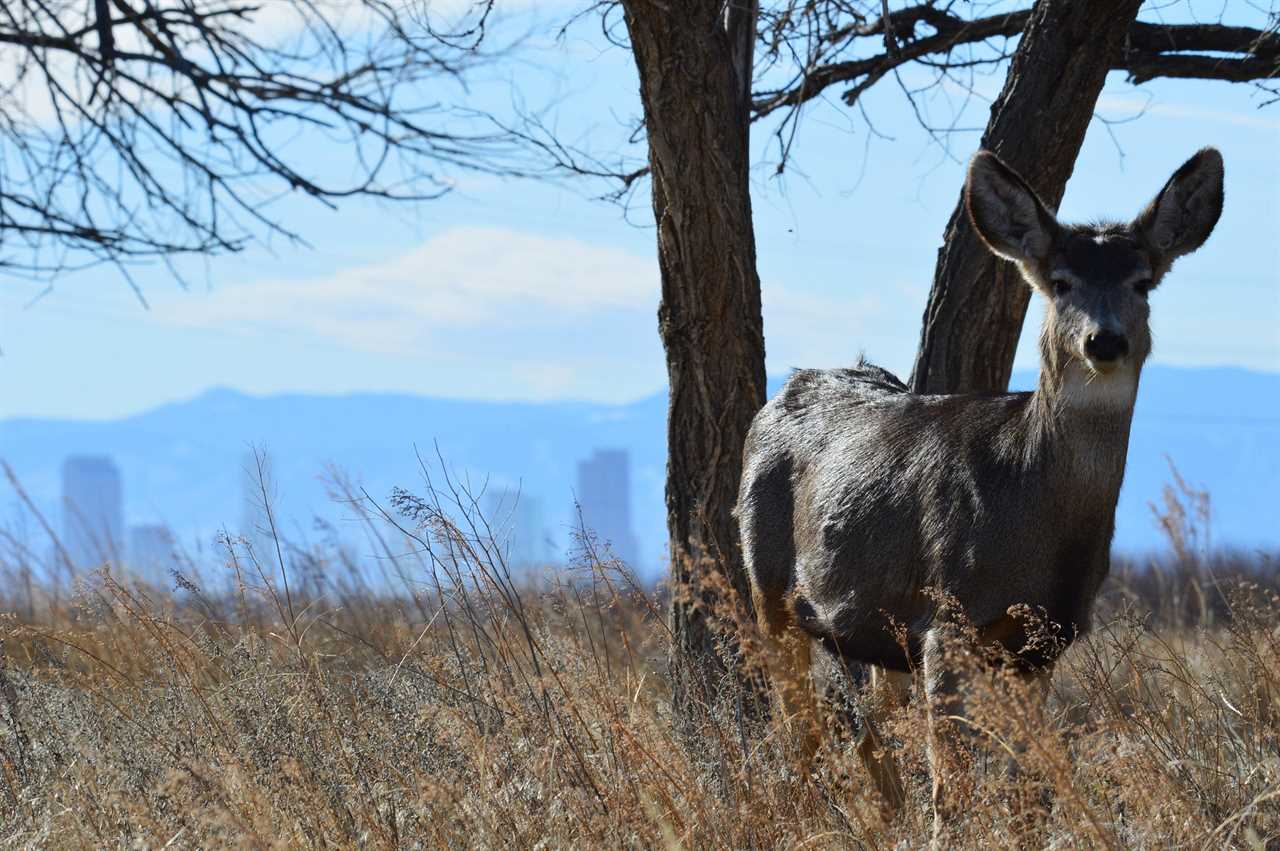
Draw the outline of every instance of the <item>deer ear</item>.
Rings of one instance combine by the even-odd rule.
[[[1194,251],[1204,243],[1214,228],[1222,212],[1224,167],[1221,155],[1215,148],[1206,147],[1195,154],[1176,171],[1156,197],[1135,220],[1134,227],[1167,262]]]
[[[992,251],[1005,259],[1021,262],[1047,259],[1058,227],[1057,220],[1023,178],[991,152],[983,151],[975,155],[969,168],[965,191],[965,202],[971,220],[979,235]]]

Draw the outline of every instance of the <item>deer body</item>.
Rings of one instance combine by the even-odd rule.
[[[1109,568],[1109,553],[1141,368],[1151,349],[1147,297],[1177,258],[1204,243],[1222,211],[1221,155],[1206,148],[1181,167],[1147,208],[1131,224],[1062,225],[1021,178],[990,152],[976,155],[965,187],[973,227],[996,254],[1016,262],[1023,278],[1046,297],[1046,315],[1040,340],[1041,376],[1032,393],[913,395],[893,374],[864,362],[850,369],[797,371],[757,416],[746,440],[738,508],[744,555],[760,624],[781,650],[787,676],[805,678],[813,638],[841,659],[893,671],[923,670],[925,694],[931,701],[960,687],[945,666],[937,591],[956,601],[981,641],[1001,643],[1020,671],[1043,678],[1061,649],[1089,625],[1091,607]],[[902,794],[899,780],[874,750],[875,728],[869,718],[861,755],[890,803]],[[1029,607],[1055,626],[1058,642],[1032,643],[1015,607]],[[800,713],[805,701],[794,688],[782,691],[787,714]],[[935,769],[935,806],[940,793]]]
[[[1033,394],[916,396],[883,370],[861,364],[856,369],[797,372],[758,417],[746,441],[747,466],[739,505],[753,581],[761,591],[786,594],[799,626],[846,658],[902,671],[919,664],[918,650],[936,608],[923,591],[935,587],[955,597],[975,625],[996,624],[1016,602],[1044,609],[1050,620],[1066,627],[1087,625],[1091,602],[1107,571],[1115,507],[1123,474],[1136,377],[1118,398],[1090,399],[1088,387],[1075,398],[1044,384]],[[910,661],[888,625],[888,618],[903,626],[916,659]]]

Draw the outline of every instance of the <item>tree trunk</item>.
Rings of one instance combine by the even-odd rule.
[[[749,95],[755,28],[753,4],[705,0],[660,4],[646,0],[623,0],[625,18],[639,75],[649,149],[662,293],[657,320],[667,359],[670,386],[666,499],[674,596],[671,613],[673,636],[672,668],[675,707],[684,713],[695,703],[711,704],[731,666],[705,616],[719,596],[698,577],[718,571],[745,606],[750,604],[732,509],[736,502],[746,431],[765,398],[764,342],[749,189]]]
[[[1010,65],[1004,89],[993,105],[980,148],[992,150],[1024,176],[1047,204],[1056,209],[1060,202],[1110,67],[1119,53],[1142,0],[1039,0],[1034,7]],[[960,197],[947,227],[924,320],[912,382],[915,392],[947,393],[1006,390],[1030,294],[1012,263],[995,258],[975,234]]]

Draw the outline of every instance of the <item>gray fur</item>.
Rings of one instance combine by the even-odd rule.
[[[1151,348],[1146,294],[1167,271],[1174,257],[1195,249],[1208,237],[1221,210],[1222,162],[1217,152],[1207,148],[1183,165],[1139,219],[1128,225],[1062,226],[1019,176],[990,153],[979,153],[971,167],[967,198],[972,221],[993,250],[1017,262],[1027,282],[1046,294],[1040,383],[1034,393],[917,396],[888,371],[863,362],[850,369],[798,370],[756,417],[747,437],[738,509],[745,561],[756,601],[784,601],[798,627],[848,659],[903,670],[917,661],[938,616],[928,588],[954,595],[974,626],[995,625],[1017,603],[1043,610],[1067,641],[1088,627],[1094,599],[1109,569],[1109,552],[1140,370]],[[1123,337],[1128,353],[1108,363],[1090,359],[1088,338],[1104,333]],[[891,621],[907,628],[908,652],[904,653],[889,628]],[[1031,653],[1023,659],[1032,667],[1053,662]]]

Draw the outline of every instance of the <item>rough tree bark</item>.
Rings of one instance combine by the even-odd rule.
[[[670,616],[674,637],[672,669],[675,706],[685,712],[695,703],[710,703],[729,669],[705,614],[716,594],[697,579],[705,571],[719,571],[745,606],[749,598],[732,511],[741,475],[742,448],[747,429],[765,397],[764,341],[749,188],[750,85],[755,28],[755,4],[702,0],[660,3],[649,0],[623,0],[625,18],[638,71],[648,141],[662,293],[657,320],[667,359],[670,386],[666,496],[674,597]]]
[[[980,147],[993,151],[1022,174],[1049,205],[1056,208],[1062,197],[1109,69],[1115,65],[1142,0],[1040,0],[1033,7],[1001,93],[994,104]],[[912,381],[916,392],[941,393],[1005,390],[1030,296],[1012,263],[994,258],[980,241],[969,221],[961,197],[947,226],[926,311]]]

